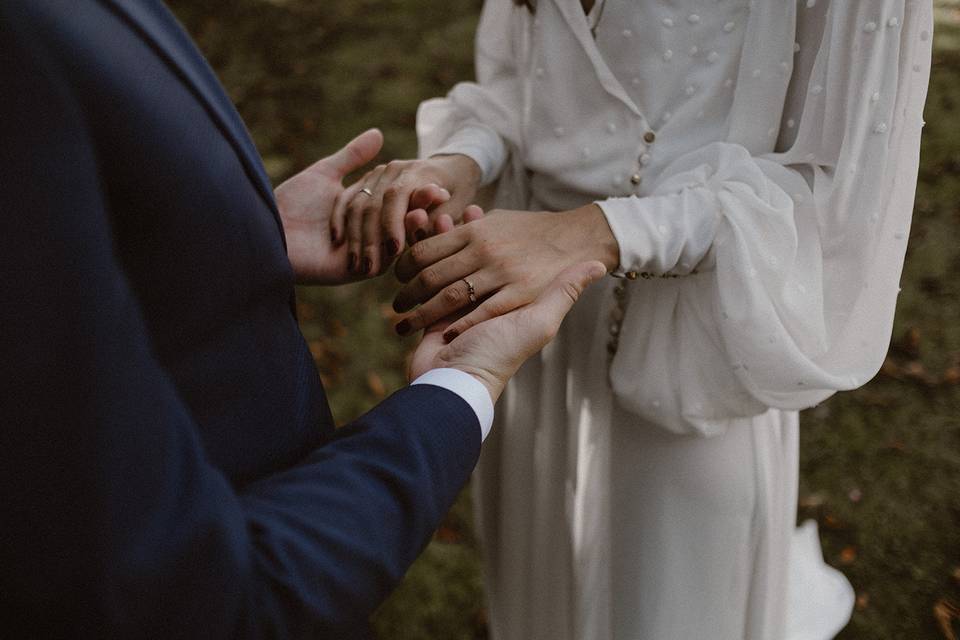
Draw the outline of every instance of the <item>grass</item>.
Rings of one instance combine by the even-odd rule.
[[[818,519],[827,560],[843,570],[858,591],[858,605],[843,640],[914,639],[943,640],[960,633],[960,622],[934,614],[939,602],[960,603],[960,245],[956,231],[960,218],[960,130],[955,126],[960,108],[960,1],[937,0],[936,57],[926,118],[921,178],[890,359],[882,374],[859,391],[841,394],[802,416],[801,517]],[[472,77],[471,44],[481,0],[174,0],[171,4],[212,62],[248,124],[273,179],[277,182],[371,126],[381,126],[388,140],[382,158],[409,157],[415,152],[414,115],[420,100],[443,94],[455,81]],[[338,289],[305,289],[300,292],[300,317],[338,418],[346,422],[404,383],[404,362],[412,343],[394,337],[389,302],[393,284],[385,278]],[[398,640],[486,638],[478,549],[472,530],[469,495],[464,494],[402,586],[374,617],[380,637]]]

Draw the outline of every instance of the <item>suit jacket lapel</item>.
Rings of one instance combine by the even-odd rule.
[[[203,56],[176,19],[159,0],[101,0],[111,7],[140,34],[165,61],[204,105],[211,118],[233,147],[243,164],[247,174],[277,218],[279,225],[279,218],[271,185],[254,144],[239,115]]]

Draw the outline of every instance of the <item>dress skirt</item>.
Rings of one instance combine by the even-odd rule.
[[[671,640],[678,639],[819,640],[833,637],[848,621],[854,594],[843,575],[823,564],[815,529],[795,530],[798,474],[798,414],[776,410],[733,421],[717,436],[678,435],[643,421],[617,405],[607,383],[606,325],[613,283],[606,281],[591,288],[568,317],[556,341],[519,372],[498,406],[497,421],[485,445],[475,483],[493,640]]]

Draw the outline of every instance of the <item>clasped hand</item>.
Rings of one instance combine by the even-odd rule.
[[[404,223],[413,243],[429,231],[440,234],[415,244],[398,262],[398,273],[407,283],[397,298],[397,308],[407,309],[423,301],[424,305],[401,323],[405,334],[424,327],[426,334],[412,357],[411,378],[435,367],[454,367],[475,376],[496,400],[506,383],[523,361],[552,339],[565,316],[586,286],[605,274],[605,265],[589,257],[591,242],[580,240],[581,250],[571,250],[578,242],[565,223],[601,213],[585,209],[580,215],[554,220],[560,214],[498,213],[483,219],[478,208],[465,205],[475,192],[478,172],[469,168],[459,183],[456,170],[446,176],[433,165],[414,162],[382,166],[348,189],[343,186],[344,177],[371,161],[379,152],[383,141],[381,132],[372,129],[357,137],[337,153],[321,160],[277,188],[276,196],[290,259],[298,283],[338,284],[382,272],[402,246],[399,229]],[[463,311],[465,298],[449,286],[466,275],[476,278],[477,293],[489,299],[451,325],[451,314]],[[353,205],[359,192],[365,189],[364,198],[371,200],[360,206]],[[446,166],[467,166],[460,156]],[[467,224],[454,230],[455,217]],[[491,318],[471,331],[466,329]]]

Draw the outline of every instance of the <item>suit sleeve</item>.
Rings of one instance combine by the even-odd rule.
[[[237,491],[205,458],[192,417],[163,368],[155,361],[137,302],[112,252],[109,212],[99,182],[96,157],[81,111],[54,61],[35,45],[38,40],[18,32],[6,11],[0,10],[0,383],[0,519],[2,523],[0,617],[7,627],[46,637],[283,638],[363,637],[367,617],[403,576],[469,476],[480,450],[480,428],[471,407],[454,393],[429,385],[404,388],[292,468]]]

